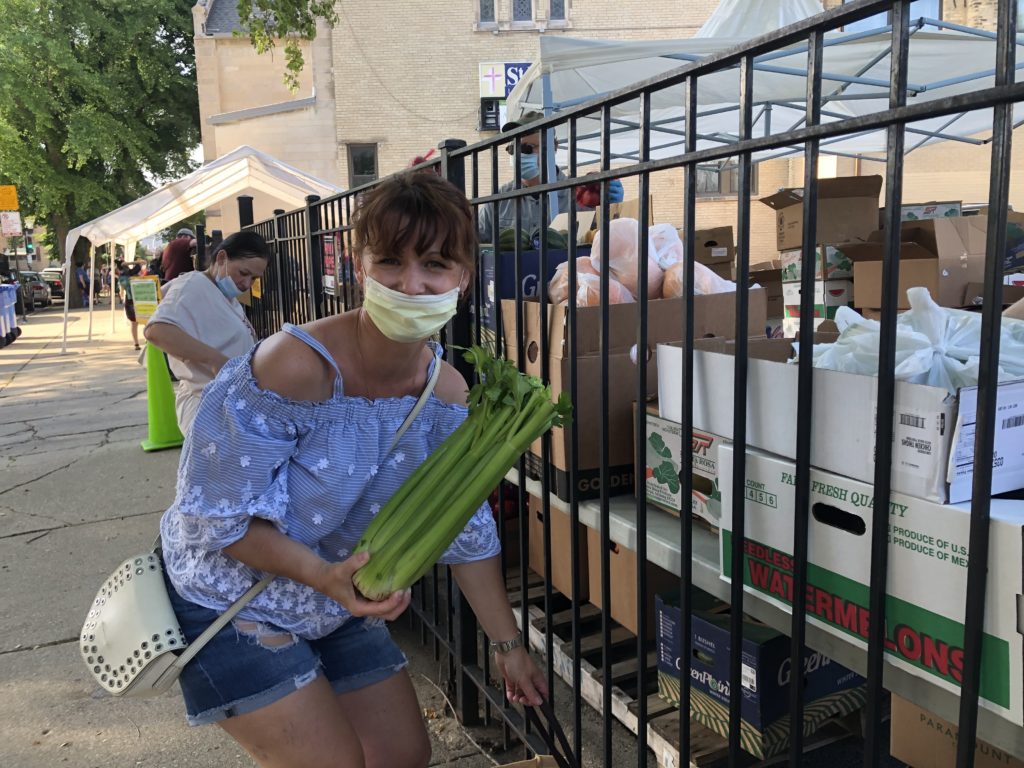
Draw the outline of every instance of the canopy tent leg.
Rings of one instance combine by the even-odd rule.
[[[90,268],[88,286],[88,331],[87,340],[91,342],[92,338],[93,312],[95,297],[95,246],[90,245]]]

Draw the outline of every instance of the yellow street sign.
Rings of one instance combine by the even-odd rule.
[[[0,185],[0,210],[7,211],[17,211],[19,208],[16,186],[12,185]]]

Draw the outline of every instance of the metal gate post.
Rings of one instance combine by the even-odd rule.
[[[305,197],[306,207],[306,251],[310,260],[309,281],[308,289],[310,293],[310,307],[313,321],[325,315],[323,308],[323,267],[322,240],[320,234],[314,235],[314,232],[319,233],[321,227],[319,207],[314,205],[321,199],[316,195],[310,195]]]
[[[479,701],[479,690],[463,668],[467,666],[476,667],[479,663],[477,640],[477,624],[475,616],[457,586],[453,585],[452,595],[455,618],[455,649],[457,657],[456,701],[457,717],[465,725],[480,724]],[[450,152],[466,146],[467,142],[457,139],[447,139],[439,144],[441,155],[441,175],[465,194],[465,162],[463,157],[451,157]],[[472,323],[469,313],[469,302],[464,301],[452,322],[451,342],[458,346],[467,347],[472,344]],[[453,355],[450,362],[469,382],[474,370],[458,355]]]
[[[289,308],[286,304],[284,297],[285,263],[282,252],[284,239],[286,235],[284,217],[285,211],[281,209],[274,209],[275,237],[274,252],[276,271],[276,289],[278,305],[282,324],[291,322],[292,318]]]
[[[204,269],[204,259],[206,243],[205,226],[201,224],[197,224],[195,228],[196,249],[196,253],[193,261],[195,269],[201,271]]]

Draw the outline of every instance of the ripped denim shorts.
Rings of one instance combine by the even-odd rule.
[[[380,682],[397,673],[407,665],[407,659],[392,639],[384,622],[353,618],[325,637],[315,640],[306,640],[271,625],[249,621],[236,617],[213,638],[184,669],[179,679],[186,706],[187,720],[190,725],[203,725],[250,712],[269,705],[308,684],[322,673],[338,694],[352,691]],[[190,643],[219,616],[217,612],[181,598],[165,576],[169,595],[182,630]]]

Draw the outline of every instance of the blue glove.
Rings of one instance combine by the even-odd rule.
[[[610,181],[608,184],[608,198],[610,203],[614,204],[623,202],[624,196],[624,192],[622,182],[616,179]]]

